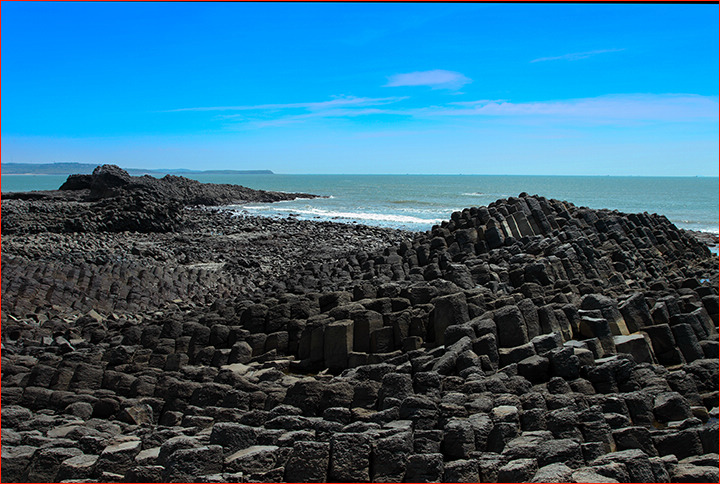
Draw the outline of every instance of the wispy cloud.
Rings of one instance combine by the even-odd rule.
[[[686,94],[624,94],[586,98],[516,103],[505,101],[495,101],[481,100],[472,102],[452,103],[441,107],[424,110],[423,115],[428,116],[507,116],[569,118],[592,122],[610,123],[620,121],[671,121],[680,122],[717,120],[718,97]]]
[[[256,127],[263,127],[280,126],[299,123],[316,118],[351,118],[376,114],[392,114],[387,110],[375,108],[365,108],[363,109],[330,109],[302,114],[288,115],[274,119],[260,120],[255,120],[252,124]],[[232,115],[225,117],[229,119],[243,115]]]
[[[251,111],[274,110],[303,109],[314,111],[343,107],[356,107],[381,105],[394,103],[408,98],[405,97],[363,98],[350,96],[346,97],[337,97],[329,101],[315,102],[293,103],[264,104],[258,105],[222,106],[196,107],[172,109],[164,112],[178,112],[227,111]]]
[[[626,49],[605,49],[601,50],[597,50],[584,52],[574,53],[565,54],[560,56],[546,57],[539,58],[529,61],[532,63],[548,61],[564,60],[568,61],[572,61],[584,59],[600,54],[623,51]]]
[[[373,98],[339,97],[328,101],[203,108],[186,108],[172,111],[229,111],[216,115],[215,119],[233,123],[228,126],[233,128],[282,126],[307,122],[320,119],[334,120],[359,118],[365,116],[392,116],[398,118],[434,120],[453,117],[476,118],[512,118],[521,121],[548,123],[595,125],[616,125],[623,126],[657,122],[685,123],[690,122],[717,122],[718,97],[687,94],[617,94],[586,98],[517,102],[506,100],[480,100],[429,105],[390,105],[408,99],[404,97]]]
[[[198,107],[174,109],[165,111],[170,113],[189,112],[219,112],[214,116],[214,120],[221,120],[232,123],[229,127],[237,128],[242,127],[264,127],[281,126],[300,123],[320,118],[352,118],[377,114],[387,115],[392,113],[384,106],[400,102],[409,98],[402,96],[375,98],[347,96],[338,96],[328,101],[311,102],[279,103],[251,105]]]
[[[431,70],[429,71],[423,71],[399,74],[388,77],[388,82],[384,87],[419,86],[428,86],[437,89],[448,89],[455,90],[473,81],[460,73],[452,71],[442,70]]]

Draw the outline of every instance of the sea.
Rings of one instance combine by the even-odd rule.
[[[450,218],[452,212],[468,207],[487,205],[496,200],[518,195],[522,192],[568,201],[576,205],[599,209],[614,209],[628,213],[648,212],[664,215],[680,228],[718,233],[718,177],[654,177],[447,175],[242,175],[193,174],[184,176],[204,182],[240,184],[255,189],[316,194],[327,198],[303,199],[269,204],[251,203],[225,207],[238,213],[271,217],[295,217],[299,219],[363,224],[417,231],[429,230],[432,226]],[[57,189],[67,176],[45,175],[2,175],[2,192]]]

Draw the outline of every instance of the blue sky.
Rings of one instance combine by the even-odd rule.
[[[69,161],[118,164],[125,167],[216,169],[270,169],[279,173],[369,173],[655,175],[718,176],[718,5],[464,4],[105,3],[2,2],[2,161],[7,162]]]

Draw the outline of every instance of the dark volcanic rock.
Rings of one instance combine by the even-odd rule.
[[[169,232],[177,229],[184,222],[183,206],[215,206],[252,201],[261,202],[273,202],[298,198],[315,198],[315,195],[272,192],[251,189],[237,185],[219,184],[206,184],[182,177],[170,175],[157,179],[150,176],[134,177],[115,165],[103,165],[97,167],[91,175],[71,175],[58,191],[36,192],[16,192],[2,195],[4,215],[2,225],[3,234],[19,233],[64,232]]]
[[[423,234],[348,225],[244,217],[185,205],[225,203],[244,193],[237,188],[209,187],[174,177],[132,177],[107,165],[91,175],[70,177],[60,192],[22,194],[3,200],[2,303],[2,368],[3,480],[243,482],[409,481],[646,482],[717,480],[718,426],[718,265],[703,245],[661,216],[590,209],[527,194],[454,213],[449,220]]]

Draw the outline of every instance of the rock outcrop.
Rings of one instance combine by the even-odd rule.
[[[214,206],[250,202],[272,202],[302,198],[317,198],[314,194],[284,193],[249,189],[238,185],[220,184],[205,184],[179,176],[167,175],[160,179],[148,176],[134,177],[115,165],[103,165],[96,168],[91,175],[71,175],[57,191],[14,192],[2,195],[3,207],[2,234],[27,233],[81,233],[118,232],[165,233],[179,230],[185,222],[184,206]]]

